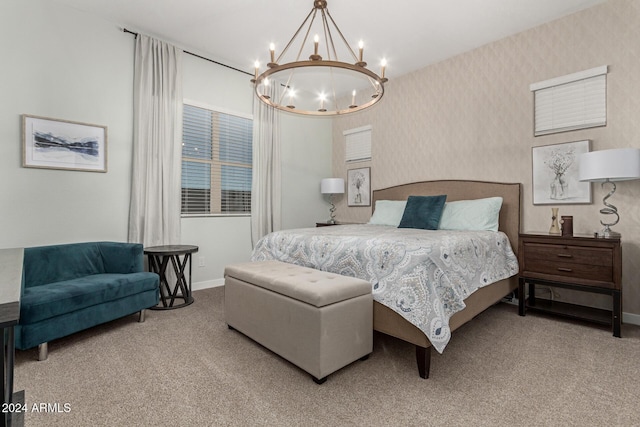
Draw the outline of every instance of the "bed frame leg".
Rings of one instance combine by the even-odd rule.
[[[416,345],[416,359],[418,367],[419,376],[424,379],[428,379],[429,377],[430,366],[431,356],[431,347],[426,348]]]
[[[320,385],[322,384],[326,381],[327,377],[327,376],[324,377],[320,379],[317,378],[312,375],[312,377],[315,383]]]

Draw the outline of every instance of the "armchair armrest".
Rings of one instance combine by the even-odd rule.
[[[124,274],[129,273],[144,272],[144,262],[143,245],[138,243],[106,242],[101,242],[98,244],[103,260],[104,267],[106,273],[120,273]]]

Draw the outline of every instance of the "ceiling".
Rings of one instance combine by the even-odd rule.
[[[385,75],[391,79],[488,43],[604,2],[606,0],[397,0],[328,0],[328,10],[347,40],[355,51],[359,40],[363,40],[365,45],[365,61],[376,65],[385,57],[388,63]],[[313,7],[313,0],[52,0],[76,9],[101,16],[119,27],[153,36],[170,42],[186,50],[252,73],[254,61],[268,62],[269,42],[275,43],[276,50],[283,49]]]

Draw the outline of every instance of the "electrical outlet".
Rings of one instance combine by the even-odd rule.
[[[205,257],[203,256],[199,256],[198,261],[198,266],[200,267],[204,267],[205,265]]]

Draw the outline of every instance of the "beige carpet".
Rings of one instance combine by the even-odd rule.
[[[605,329],[532,314],[520,318],[514,305],[495,305],[456,332],[443,355],[433,355],[430,380],[418,378],[413,346],[376,333],[373,353],[367,361],[357,362],[329,376],[325,384],[317,386],[309,375],[228,327],[224,322],[224,287],[194,292],[195,304],[173,311],[148,311],[146,322],[137,324],[135,315],[50,343],[48,361],[37,362],[37,349],[16,352],[16,390],[25,389],[28,411],[25,415],[25,426],[204,426],[263,425],[267,426],[350,425],[516,426],[525,425],[627,426],[640,425],[640,327],[623,324],[622,339],[615,338]],[[40,413],[30,411],[34,403],[69,404],[69,412]]]

